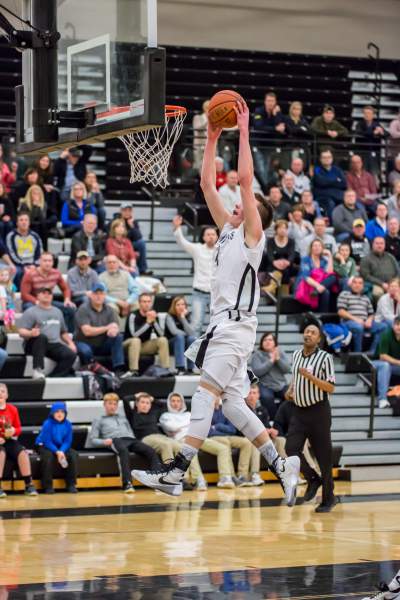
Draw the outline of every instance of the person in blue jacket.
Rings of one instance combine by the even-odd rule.
[[[324,211],[325,215],[331,220],[332,213],[335,207],[343,202],[344,192],[347,187],[346,177],[342,169],[334,165],[334,159],[332,151],[328,148],[320,150],[320,165],[315,167],[313,179],[313,190],[315,199]]]
[[[64,402],[55,402],[51,407],[49,416],[44,422],[40,432],[36,439],[35,443],[41,458],[42,472],[42,485],[44,493],[50,494],[54,494],[53,481],[53,474],[56,460],[62,468],[68,493],[77,493],[76,484],[77,462],[78,455],[76,451],[71,448],[73,437],[72,423],[67,419],[67,409]]]
[[[387,232],[388,214],[388,210],[385,204],[381,203],[377,205],[375,218],[369,221],[366,226],[365,234],[367,238],[371,243],[377,237],[386,237]]]
[[[80,231],[85,214],[89,213],[97,215],[96,209],[89,196],[88,198],[86,187],[83,182],[79,181],[73,184],[69,200],[64,202],[61,213],[61,222],[67,237],[71,237],[76,233]]]

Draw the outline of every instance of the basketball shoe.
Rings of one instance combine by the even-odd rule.
[[[277,477],[285,494],[286,502],[289,507],[294,506],[296,502],[297,488],[300,470],[300,460],[298,456],[291,456],[287,458],[281,458],[279,455],[274,461],[270,468]]]
[[[379,587],[379,591],[374,595],[363,598],[362,600],[400,600],[400,570],[398,572],[389,584],[381,583]]]
[[[178,453],[173,460],[167,463],[163,463],[159,468],[151,470],[133,470],[131,474],[134,479],[136,479],[146,486],[160,491],[173,496],[178,496],[182,494],[183,488],[183,483],[182,483],[185,473],[189,467],[190,463],[181,453]]]

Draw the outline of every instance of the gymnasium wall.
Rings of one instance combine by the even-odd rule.
[[[161,44],[247,49],[282,52],[294,52],[351,56],[365,56],[367,42],[373,41],[380,46],[383,58],[400,58],[400,36],[399,32],[400,10],[400,0],[159,0],[159,38]]]

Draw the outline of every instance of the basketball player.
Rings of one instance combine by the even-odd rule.
[[[255,344],[257,324],[256,311],[260,296],[257,273],[265,245],[264,231],[271,223],[272,211],[269,205],[257,203],[252,189],[253,175],[253,165],[249,141],[249,111],[246,103],[238,103],[236,109],[240,138],[238,168],[242,203],[237,205],[231,215],[227,212],[216,188],[215,158],[217,143],[222,129],[213,129],[208,124],[208,134],[202,166],[201,184],[209,210],[221,233],[215,248],[211,284],[211,318],[206,333],[195,341],[186,353],[201,370],[200,382],[192,400],[190,426],[181,451],[169,465],[164,465],[161,471],[133,471],[131,475],[147,486],[174,495],[181,495],[183,476],[193,458],[208,435],[215,404],[222,397],[224,416],[257,447],[282,485],[288,506],[294,505],[300,465],[297,455],[284,459],[279,456],[263,424],[247,405],[244,399],[248,394],[250,383],[247,371],[247,362]]]

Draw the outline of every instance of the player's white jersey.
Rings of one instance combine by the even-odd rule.
[[[222,230],[214,252],[213,269],[211,281],[211,317],[226,311],[235,310],[255,316],[260,297],[260,291],[257,274],[265,245],[265,234],[254,248],[248,248],[245,243],[243,222],[238,228],[234,228],[227,222]]]

